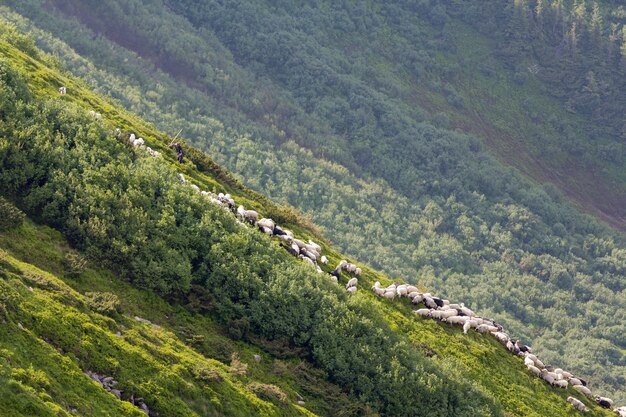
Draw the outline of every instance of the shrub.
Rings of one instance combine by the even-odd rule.
[[[246,388],[260,398],[267,401],[273,402],[277,401],[283,403],[287,402],[287,395],[278,387],[274,385],[270,384],[266,384],[255,382],[247,384]]]
[[[70,276],[77,276],[81,274],[86,269],[87,263],[86,259],[81,255],[75,252],[69,252],[65,254],[64,265],[66,268],[66,274]]]
[[[7,230],[19,227],[23,222],[25,218],[25,214],[19,209],[12,204],[12,203],[1,197],[0,198],[0,230]]]
[[[230,368],[231,366],[230,372],[235,375],[242,376],[246,375],[247,373],[248,365],[245,363],[241,362],[239,356],[237,352],[233,352],[231,355],[231,361]]]
[[[121,312],[121,307],[120,302],[118,298],[115,294],[107,292],[86,292],[85,297],[89,308],[98,313],[105,315],[111,315]]]

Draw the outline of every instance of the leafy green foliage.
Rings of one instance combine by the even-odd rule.
[[[14,205],[10,202],[5,199],[0,197],[0,230],[6,230],[20,226],[24,220],[25,214]]]
[[[88,306],[94,311],[104,315],[113,315],[121,312],[121,307],[119,299],[115,294],[107,292],[88,292],[84,294]]]

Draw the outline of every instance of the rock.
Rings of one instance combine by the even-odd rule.
[[[152,322],[146,319],[137,316],[133,317],[138,321],[145,324],[152,325]]]
[[[113,389],[109,391],[119,399],[121,400],[121,391],[116,389]]]
[[[148,406],[144,403],[142,403],[140,407],[139,407],[141,411],[142,411],[147,415],[149,415],[149,410]]]
[[[107,384],[107,385],[111,383],[113,381],[113,377],[106,377],[102,379],[103,384]]]
[[[301,400],[300,400],[296,402],[298,403],[297,404],[302,406],[305,405],[305,402]]]
[[[120,331],[117,331],[116,334],[116,336],[121,337],[122,335]]]
[[[254,360],[258,363],[260,363],[261,359],[262,359],[260,355],[256,354],[254,356]]]
[[[18,327],[20,330],[24,330],[24,328],[22,324],[20,323],[18,323]]]

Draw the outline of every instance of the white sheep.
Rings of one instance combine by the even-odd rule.
[[[261,218],[257,223],[258,226],[260,227],[264,227],[268,229],[273,232],[273,231],[275,227],[275,223],[272,219],[266,218]]]
[[[128,142],[132,144],[135,141],[136,137],[134,133],[132,133],[129,135]]]
[[[179,178],[184,185],[187,185],[188,181],[187,181],[182,173],[180,173],[178,174]]]
[[[541,372],[542,372],[541,377],[547,382],[552,385],[553,384],[555,383],[556,379],[554,374],[550,372],[549,373],[546,369],[542,369]]]
[[[616,408],[613,410],[621,417],[626,417],[626,407],[624,406]]]
[[[497,331],[497,327],[486,324],[481,324],[475,329],[480,333],[492,333]]]
[[[143,138],[139,138],[133,141],[133,146],[137,147],[145,144],[145,142]]]
[[[418,304],[424,301],[424,297],[423,294],[419,293],[410,293],[413,294],[411,299],[412,304]]]
[[[508,335],[502,332],[494,332],[493,335],[498,341],[505,345],[509,340],[510,339]],[[543,367],[538,367],[541,368]]]
[[[582,402],[575,398],[570,396],[570,397],[567,398],[567,402],[568,402],[573,405],[575,409],[579,411],[584,412],[588,411],[586,406]]]
[[[59,89],[59,93],[62,95],[65,95],[67,91],[66,87],[65,86],[61,86]]]
[[[354,273],[356,276],[360,276],[362,272],[362,269],[358,267],[357,266],[354,272]]]
[[[578,385],[573,384],[573,388],[577,389],[578,390],[586,396],[591,398],[592,394],[591,390],[587,387],[583,385],[582,384]]]
[[[319,253],[321,253],[322,249],[321,246],[309,239],[308,241],[310,245],[315,247],[316,251]]]
[[[327,265],[328,263],[328,258],[324,255],[323,255],[320,260],[322,264]]]
[[[394,290],[390,291],[388,290],[384,292],[383,296],[384,298],[393,300],[394,299],[396,295],[396,291]]]
[[[191,184],[190,187],[191,188],[195,191],[198,192],[200,192],[200,188],[196,185],[195,184]]]
[[[256,211],[252,210],[245,210],[243,206],[241,205],[240,205],[237,210],[238,215],[242,218],[242,220],[248,221],[250,224],[254,224],[257,220],[258,218],[258,214]]]
[[[560,379],[562,380],[558,380],[554,381],[553,385],[557,387],[563,388],[567,388],[569,384],[568,383],[566,380]]]
[[[356,293],[357,289],[357,287],[353,286],[348,288],[347,289],[348,293],[352,294]]]
[[[396,288],[396,292],[399,298],[407,295],[407,286],[405,285],[401,285]]]
[[[529,371],[530,371],[536,375],[537,376],[541,376],[541,371],[533,365],[528,365],[527,367]]]
[[[427,297],[425,295],[423,300],[425,305],[428,307],[432,309],[436,309],[438,307],[434,300],[430,297]]]
[[[353,287],[357,285],[358,281],[359,280],[355,277],[353,277],[347,282],[346,287],[347,288]]]
[[[574,386],[578,385],[582,385],[582,381],[581,383],[580,379],[573,377],[572,377],[568,379],[568,381],[570,384],[570,385]]]
[[[423,317],[430,317],[431,311],[430,309],[420,309],[413,311],[414,314],[419,315]]]
[[[456,315],[458,316],[453,316],[449,318],[446,319],[446,322],[450,324],[465,325],[468,320],[469,322],[470,318],[465,316],[460,316]]]

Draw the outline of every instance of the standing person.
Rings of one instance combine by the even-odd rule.
[[[171,144],[169,146],[170,149],[174,149],[176,153],[178,162],[180,163],[184,163],[184,157],[185,153],[183,148],[181,144],[178,142]]]

